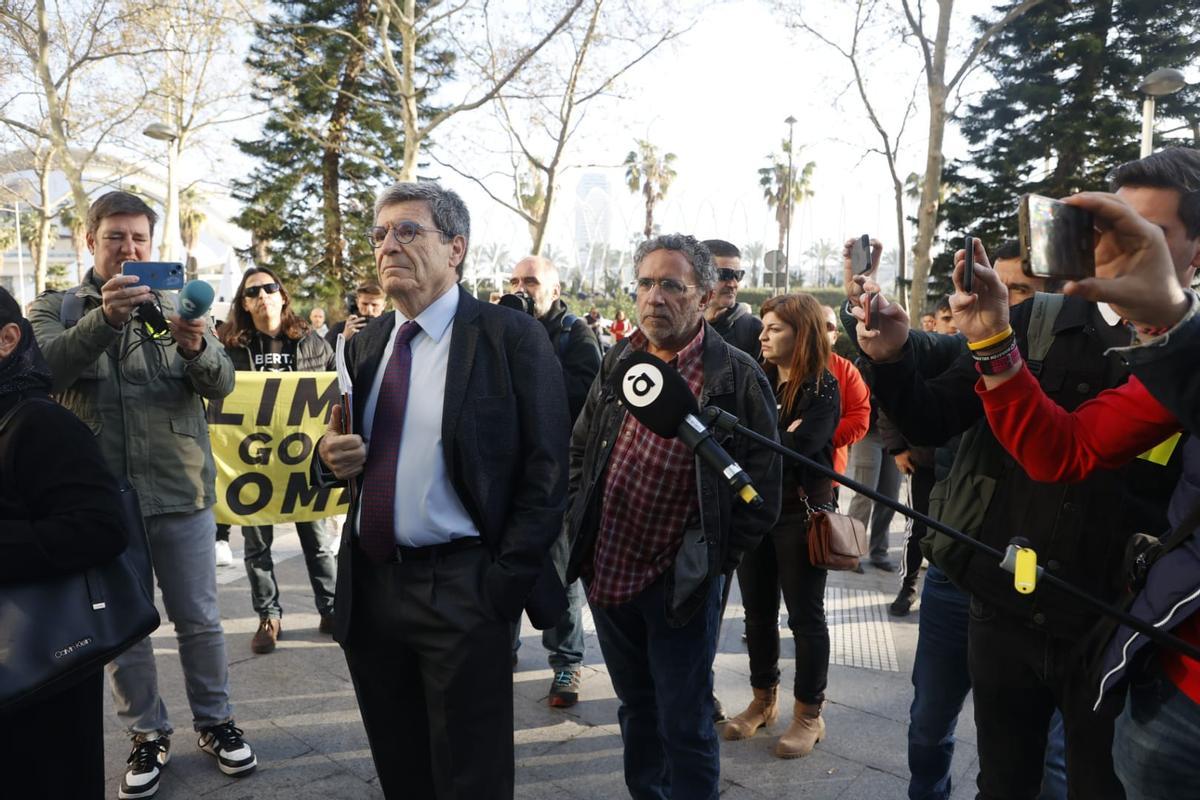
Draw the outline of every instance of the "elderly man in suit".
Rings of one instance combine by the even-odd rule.
[[[343,645],[382,789],[388,798],[511,798],[513,794],[511,627],[525,607],[535,625],[552,626],[565,607],[565,595],[547,555],[560,530],[564,510],[569,419],[561,370],[544,330],[529,316],[477,300],[458,286],[469,237],[469,214],[458,195],[433,183],[398,183],[380,193],[371,234],[379,280],[395,309],[368,324],[347,346],[346,363],[354,385],[353,432],[341,434],[341,410],[335,411],[317,449],[316,472],[324,478],[353,479],[357,488],[341,542],[334,638]]]

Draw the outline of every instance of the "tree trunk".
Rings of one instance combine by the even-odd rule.
[[[420,129],[414,76],[416,71],[416,0],[403,0],[403,12],[406,22],[401,22],[402,48],[402,57],[401,114],[404,130],[403,153],[403,163],[399,178],[403,181],[415,181],[417,177],[417,158],[423,138]],[[383,39],[385,46],[388,40]]]
[[[897,301],[903,307],[907,306],[908,300],[904,292],[904,280],[906,261],[906,249],[905,220],[903,206],[903,194],[904,188],[895,171],[894,162],[890,156],[888,160],[893,182],[897,230],[897,263],[896,290],[895,294]]]
[[[330,116],[322,149],[321,167],[322,183],[323,251],[324,270],[335,277],[345,290],[351,288],[355,282],[355,276],[345,263],[343,229],[340,205],[340,183],[341,149],[346,139],[346,129],[353,107],[353,99],[365,62],[365,51],[358,43],[367,39],[370,3],[365,0],[358,0],[352,22],[352,35],[337,98]]]
[[[918,318],[923,314],[926,303],[927,282],[931,264],[931,247],[937,224],[937,217],[943,161],[942,146],[945,122],[945,90],[936,92],[930,87],[930,119],[927,158],[918,213],[918,233],[914,251],[913,279],[909,309],[910,316]]]
[[[85,261],[86,245],[86,222],[78,217],[75,217],[71,226],[72,243],[76,261],[77,276],[79,283],[82,283],[86,275],[87,269]]]
[[[653,214],[655,201],[652,184],[648,179],[645,184],[644,192],[645,196],[645,217],[644,238],[648,239],[652,236],[653,228]]]

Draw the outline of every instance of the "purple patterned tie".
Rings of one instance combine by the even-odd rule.
[[[402,325],[397,335],[393,352],[380,384],[373,420],[370,443],[364,470],[359,537],[359,545],[372,560],[382,563],[391,559],[396,548],[394,509],[396,473],[408,397],[412,359],[410,342],[422,330],[417,322],[409,321]]]

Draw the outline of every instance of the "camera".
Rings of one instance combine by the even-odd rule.
[[[498,304],[527,314],[531,316],[535,316],[535,304],[533,298],[524,292],[519,292],[515,293],[506,293],[499,299]]]

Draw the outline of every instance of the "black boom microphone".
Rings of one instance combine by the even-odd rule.
[[[642,351],[636,351],[622,359],[613,377],[614,389],[635,419],[655,434],[664,438],[679,438],[711,468],[723,476],[740,499],[752,507],[760,506],[764,502],[752,485],[750,477],[713,438],[711,431],[699,418],[698,403],[682,376],[672,367],[660,359]]]

